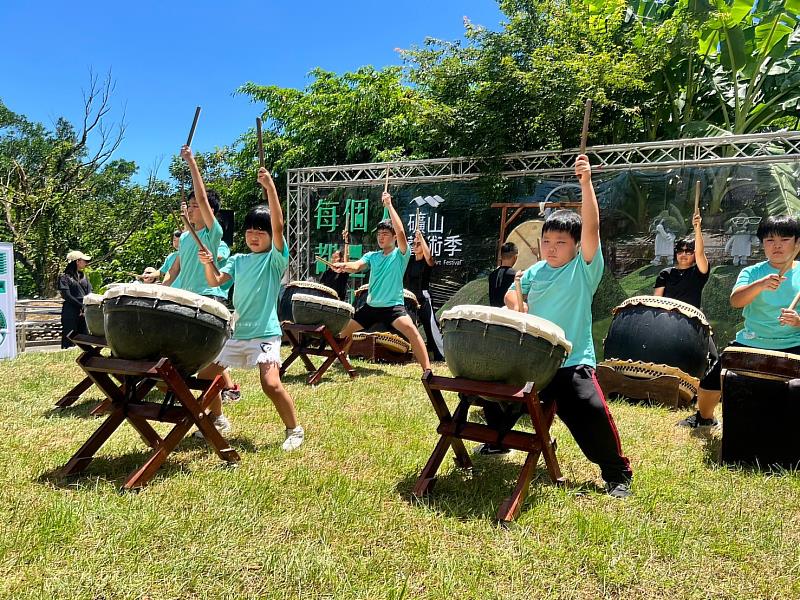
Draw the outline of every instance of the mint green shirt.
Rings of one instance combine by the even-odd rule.
[[[601,280],[604,267],[604,260],[599,246],[592,263],[586,263],[580,251],[574,259],[562,267],[555,269],[549,266],[546,261],[540,261],[525,270],[520,283],[522,292],[528,301],[529,313],[555,323],[565,331],[565,337],[572,343],[573,348],[563,367],[582,365],[596,367],[596,361],[592,333],[592,314],[591,309],[593,296]],[[515,291],[515,283],[509,289]]]
[[[182,234],[179,242],[178,255],[180,259],[180,276],[178,284],[172,286],[206,296],[228,297],[219,287],[210,287],[206,279],[204,267],[198,257],[198,246],[188,230]],[[215,220],[213,229],[204,228],[197,231],[198,236],[212,255],[216,256],[221,242],[223,230],[219,222]]]
[[[231,256],[220,271],[230,276],[235,285],[233,297],[236,317],[233,338],[240,340],[261,339],[280,336],[282,333],[277,314],[277,303],[281,278],[287,267],[289,258],[288,245],[284,239],[282,253],[273,248],[269,251],[257,253],[237,254]]]
[[[372,251],[363,255],[360,260],[367,264],[370,272],[367,304],[373,307],[389,307],[404,305],[403,284],[404,274],[412,253],[408,246],[404,255],[396,246],[387,256],[381,251]]]
[[[736,333],[736,341],[746,346],[776,350],[800,346],[800,328],[781,324],[778,320],[781,313],[781,308],[788,308],[800,288],[800,268],[795,267],[785,274],[786,280],[781,283],[777,290],[764,290],[749,304],[743,308],[744,328]],[[770,265],[767,260],[741,270],[733,289],[748,285],[768,275],[777,274],[780,270]]]
[[[178,255],[178,251],[172,251],[164,260],[163,265],[159,268],[159,272],[162,274],[162,278],[165,276],[174,263]],[[180,272],[175,280],[171,285],[173,287],[180,288]]]

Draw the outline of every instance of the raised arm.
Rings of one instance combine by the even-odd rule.
[[[582,196],[581,209],[582,228],[581,235],[581,252],[585,263],[592,263],[600,244],[599,217],[599,208],[591,177],[591,168],[588,157],[584,154],[580,154],[577,159],[575,166],[575,173],[580,182]]]
[[[748,305],[761,293],[768,290],[771,291],[777,290],[781,283],[786,278],[782,277],[777,274],[771,274],[757,280],[751,284],[739,286],[732,291],[730,298],[731,306],[735,308],[743,308]]]
[[[435,265],[435,262],[431,254],[430,248],[421,232],[418,229],[415,233],[415,241],[420,243],[423,251],[423,255],[426,262],[431,267]]]
[[[185,145],[181,148],[180,155],[186,161],[191,173],[194,194],[198,204],[202,217],[204,226],[210,230],[213,228],[215,217],[208,200],[205,185],[190,146]]]
[[[258,172],[258,181],[266,192],[269,206],[272,230],[272,247],[279,252],[283,253],[284,225],[284,219],[277,191],[273,181],[269,172],[266,168],[261,167]]]
[[[698,212],[693,215],[692,221],[695,238],[695,259],[699,271],[704,274],[708,273],[709,269],[709,263],[704,248],[704,242],[701,227],[702,218],[699,212]]]
[[[398,248],[404,256],[408,250],[408,244],[402,220],[392,204],[392,196],[387,192],[382,192],[382,200],[383,204],[388,210],[397,241]]]
[[[202,250],[198,250],[198,256],[200,261],[204,267],[204,271],[207,283],[212,287],[217,287],[232,279],[227,273],[220,273],[218,276],[214,271],[212,264],[214,260],[211,253]]]

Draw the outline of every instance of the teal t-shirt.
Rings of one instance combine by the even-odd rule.
[[[220,269],[226,264],[231,254],[230,249],[226,242],[221,240],[217,252],[217,267]],[[230,290],[233,285],[233,281],[232,279],[219,286],[220,290],[224,293],[225,298],[227,298]]]
[[[365,254],[359,259],[368,264],[370,273],[367,303],[373,307],[392,307],[404,304],[403,285],[404,274],[412,253],[409,246],[404,254],[396,247],[387,256],[381,251],[372,251]]]
[[[763,291],[749,304],[743,308],[744,328],[736,333],[736,341],[746,346],[776,350],[800,346],[800,328],[784,325],[779,322],[781,308],[788,308],[800,288],[800,267],[795,267],[785,274],[786,280],[774,291],[769,290]],[[741,269],[733,289],[748,285],[768,275],[776,274],[780,271],[766,261]]]
[[[178,285],[172,286],[206,296],[228,297],[219,287],[210,287],[206,279],[204,267],[198,257],[198,246],[188,231],[183,233],[180,239],[178,253],[180,260],[180,275]],[[197,235],[211,253],[216,257],[220,244],[223,231],[221,225],[215,219],[213,229],[204,228],[197,231]]]
[[[162,265],[159,269],[159,271],[162,275],[162,280],[174,263],[178,255],[178,251],[173,251],[164,259],[164,263]],[[180,288],[180,272],[175,280],[171,285],[173,287]]]
[[[282,253],[273,248],[266,252],[232,255],[220,271],[228,274],[235,285],[233,300],[236,318],[233,337],[240,340],[259,339],[281,336],[282,332],[277,314],[277,301],[280,288],[281,278],[287,267],[289,258],[288,245],[284,239]]]
[[[571,261],[562,267],[555,269],[549,266],[546,261],[539,261],[524,271],[520,284],[529,306],[529,313],[553,322],[564,330],[566,339],[572,343],[573,348],[563,367],[582,365],[597,366],[592,335],[592,314],[591,309],[593,296],[602,278],[604,261],[600,247],[591,263],[587,264],[580,253]],[[515,291],[515,283],[509,289]]]

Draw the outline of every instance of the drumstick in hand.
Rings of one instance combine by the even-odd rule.
[[[796,296],[794,298],[791,304],[789,305],[788,310],[795,310],[797,306],[800,301],[800,292],[798,292]]]
[[[198,121],[201,110],[201,106],[197,106],[196,109],[193,120],[187,140],[186,145],[192,147],[191,146]]]
[[[695,197],[694,210],[694,214],[698,214],[700,211],[701,184],[701,183],[698,179],[696,185]]]
[[[388,192],[389,178],[389,166],[387,166],[386,171],[385,180],[384,193]]]
[[[189,221],[185,213],[182,213],[182,218],[185,228],[192,236],[200,249],[207,253],[211,254],[197,234],[195,230]],[[216,265],[212,254],[212,260],[210,264],[212,269],[216,276],[220,276],[220,272]]]
[[[335,268],[335,266],[330,262],[321,257],[317,256],[316,255],[316,260],[322,263],[331,268]]]
[[[419,205],[416,209],[415,224],[415,229],[418,233],[420,230],[420,212]]]
[[[260,169],[265,166],[265,162],[263,144],[262,123],[261,119],[257,117],[256,119],[257,135],[259,162]],[[262,192],[264,199],[268,199],[268,194],[266,189],[262,187]]]
[[[580,153],[585,154],[587,143],[589,126],[590,116],[591,116],[592,100],[588,98],[585,103],[585,108],[583,124],[580,143]]]

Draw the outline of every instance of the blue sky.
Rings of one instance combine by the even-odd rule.
[[[239,134],[252,125],[259,110],[244,97],[232,94],[245,81],[301,88],[308,82],[307,73],[316,66],[341,73],[369,63],[378,67],[401,63],[395,49],[423,43],[426,36],[453,40],[463,37],[463,17],[496,30],[503,17],[494,0],[406,0],[395,2],[297,0],[290,2],[217,1],[171,2],[144,0],[138,3],[45,0],[38,2],[6,0],[0,13],[3,49],[0,53],[0,98],[11,110],[51,126],[59,115],[76,122],[82,111],[82,89],[87,87],[89,68],[102,76],[111,68],[116,85],[111,116],[119,120],[124,109],[127,135],[115,156],[135,160],[140,167],[139,179],[160,158],[164,159],[160,174],[165,175],[169,155],[177,152],[186,137],[196,104],[203,108],[193,147],[202,152],[234,141]]]

